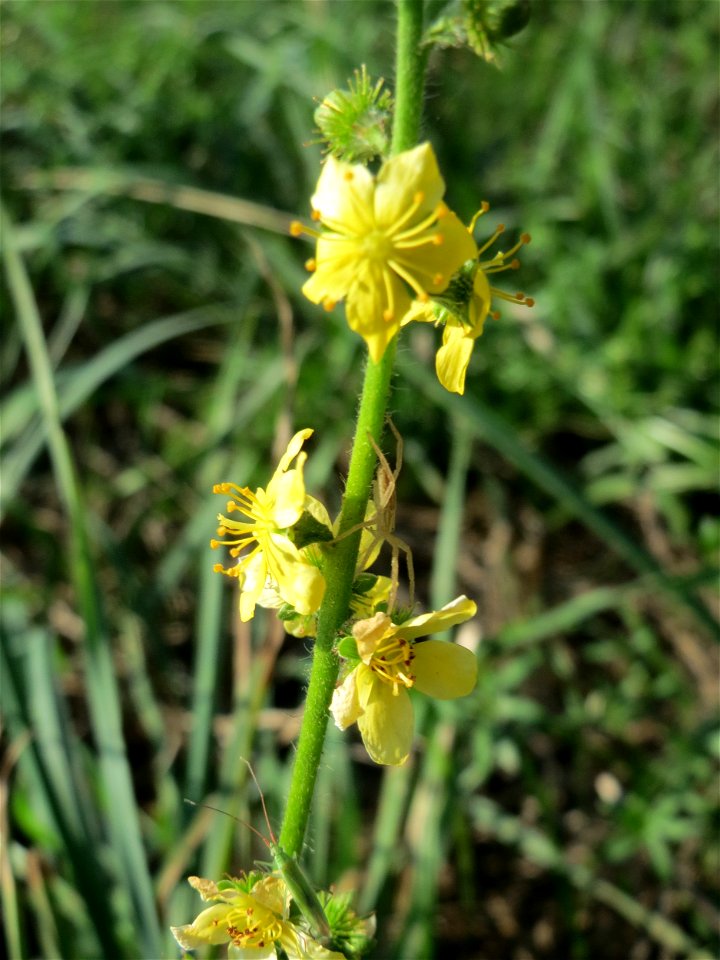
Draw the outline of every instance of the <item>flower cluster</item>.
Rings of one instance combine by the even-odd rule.
[[[377,363],[400,328],[415,320],[446,324],[435,367],[441,384],[451,392],[464,393],[465,375],[475,340],[481,335],[486,317],[499,315],[491,309],[492,297],[530,306],[534,303],[522,293],[511,295],[491,286],[487,276],[520,266],[515,253],[531,239],[525,233],[516,245],[487,259],[480,258],[505,230],[502,224],[480,249],[472,236],[477,218],[490,208],[485,202],[467,229],[442,200],[445,188],[432,147],[428,142],[385,161],[375,178],[364,164],[351,164],[329,157],[325,162],[312,201],[312,218],[322,229],[311,228],[295,220],[291,226],[293,236],[305,234],[317,239],[316,255],[305,264],[312,275],[302,288],[308,299],[330,311],[344,299],[348,325],[365,339],[371,359]]]
[[[466,696],[474,688],[477,668],[474,654],[461,646],[444,641],[417,642],[418,638],[445,630],[475,615],[475,603],[462,596],[436,612],[404,619],[393,611],[397,587],[397,540],[383,512],[378,494],[364,524],[346,631],[336,647],[345,664],[345,677],[336,691],[330,710],[341,730],[356,722],[371,759],[380,764],[403,764],[409,755],[413,733],[413,710],[408,691],[411,687],[442,700]],[[313,430],[307,429],[296,432],[266,488],[251,489],[228,483],[216,485],[215,492],[232,495],[226,512],[242,512],[244,521],[219,515],[221,540],[211,540],[212,547],[229,546],[235,565],[216,564],[215,570],[237,579],[240,589],[240,614],[243,621],[253,617],[256,605],[277,609],[288,633],[300,637],[313,637],[316,632],[317,613],[325,591],[324,566],[326,551],[336,542],[335,527],[322,503],[306,492],[303,475],[306,456],[301,447]],[[376,561],[383,541],[393,545],[393,579],[367,572]],[[398,468],[382,483],[394,483]],[[408,555],[408,569],[412,570],[410,548],[402,544]]]
[[[363,164],[351,165],[328,156],[311,200],[312,218],[324,229],[318,230],[294,222],[290,231],[297,236],[304,233],[317,239],[316,257],[305,264],[312,274],[302,289],[307,298],[329,310],[344,299],[349,327],[365,338],[372,361],[378,362],[400,327],[401,322],[410,307],[413,296],[426,301],[432,293],[441,293],[448,285],[453,273],[476,254],[476,245],[459,219],[442,201],[445,188],[432,147],[426,143],[386,160],[375,178]]]

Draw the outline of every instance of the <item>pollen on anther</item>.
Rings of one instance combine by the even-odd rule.
[[[306,260],[304,265],[306,270],[309,272],[315,272],[317,264],[315,258],[311,258]]]
[[[321,220],[321,214],[319,210],[313,209],[311,213],[311,218],[312,220],[317,222]]]
[[[213,571],[219,573],[220,573],[224,572],[224,568],[222,564],[218,562],[218,563],[214,564],[213,567]]]
[[[303,231],[303,225],[298,221],[292,221],[289,228],[290,235],[294,237],[298,237],[302,235]]]

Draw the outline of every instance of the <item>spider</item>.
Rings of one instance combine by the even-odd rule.
[[[391,469],[387,459],[369,432],[368,438],[374,449],[379,462],[372,490],[372,512],[365,521],[343,532],[337,540],[342,539],[359,530],[369,530],[371,537],[370,544],[361,544],[361,553],[358,560],[358,569],[363,570],[374,560],[385,542],[391,547],[391,590],[388,602],[388,613],[394,609],[399,583],[399,557],[401,552],[405,555],[409,584],[410,606],[414,603],[415,580],[412,553],[408,544],[394,533],[396,517],[396,484],[402,466],[403,444],[402,437],[389,417],[388,423],[396,441],[395,470]]]

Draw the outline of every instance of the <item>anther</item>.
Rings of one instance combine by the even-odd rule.
[[[323,307],[326,312],[331,312],[335,307],[337,302],[331,298],[327,298],[322,303]]]
[[[419,206],[424,201],[425,197],[425,193],[422,191],[417,191],[414,195],[413,199],[413,203]]]
[[[531,235],[528,233],[523,233],[520,238],[523,244],[529,244],[531,241]]]
[[[321,214],[319,210],[313,209],[311,213],[311,219],[316,222],[320,221],[321,219]]]
[[[390,323],[394,319],[394,315],[393,311],[387,308],[382,312],[383,319],[386,323]]]
[[[290,225],[289,230],[290,235],[294,237],[298,237],[302,235],[304,229],[302,224],[298,221],[292,221]]]
[[[315,258],[311,258],[306,260],[304,265],[306,270],[309,272],[314,272],[317,266]]]
[[[444,279],[444,275],[441,273],[435,273],[432,279],[433,285],[438,286],[443,283]]]
[[[510,269],[516,270],[520,268],[520,263],[519,259],[515,258],[516,259],[513,259],[509,265]]]
[[[445,239],[442,234],[438,233],[433,236],[432,241],[435,246],[440,246],[444,244]]]
[[[527,297],[524,300],[525,305],[528,307],[532,307],[535,305],[535,301],[533,298]]]

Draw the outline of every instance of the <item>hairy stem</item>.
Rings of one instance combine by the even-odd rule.
[[[279,840],[284,850],[291,855],[298,855],[302,848],[329,717],[328,710],[338,676],[339,662],[333,648],[339,630],[348,617],[350,597],[357,561],[361,533],[360,529],[335,543],[325,565],[326,591],[319,613],[318,628],[304,713],[284,818]],[[339,534],[364,522],[376,463],[376,453],[370,438],[380,445],[388,400],[397,341],[395,337],[377,364],[368,358],[339,523]],[[421,112],[425,59],[418,46],[421,34],[423,0],[398,0],[398,10],[396,107],[392,146],[393,154],[410,148],[417,142]]]

